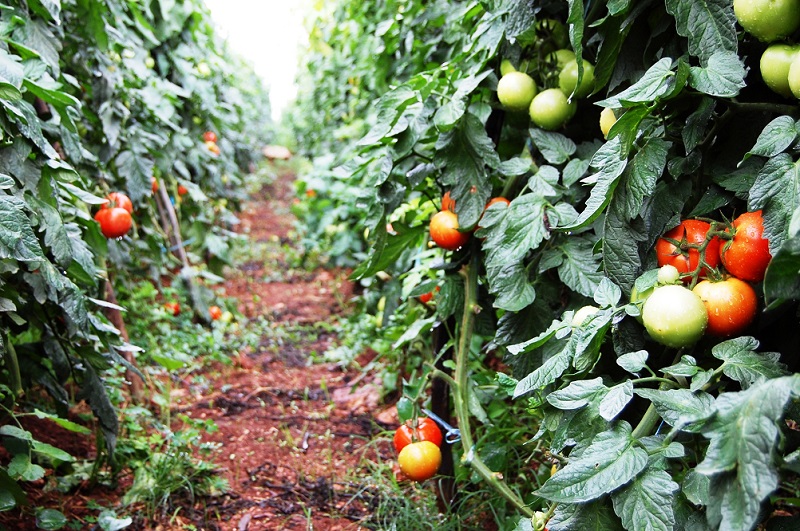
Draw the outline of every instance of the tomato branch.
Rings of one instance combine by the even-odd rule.
[[[455,371],[453,395],[455,411],[460,431],[463,451],[462,462],[469,465],[486,482],[527,517],[531,517],[535,514],[524,502],[503,480],[501,474],[493,472],[481,459],[476,451],[474,438],[471,429],[468,409],[470,388],[468,368],[469,351],[473,333],[475,317],[478,310],[477,297],[479,253],[472,253],[472,258],[469,264],[464,266],[460,272],[465,281],[465,300],[464,311],[455,354]]]

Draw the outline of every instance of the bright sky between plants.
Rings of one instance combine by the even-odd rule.
[[[294,82],[297,68],[298,52],[302,46],[306,45],[308,38],[303,24],[310,9],[310,1],[304,0],[204,0],[212,13],[212,17],[222,36],[227,39],[233,49],[253,65],[257,74],[262,77],[270,88],[270,97],[273,119],[278,120],[282,112],[295,97],[297,88]]]

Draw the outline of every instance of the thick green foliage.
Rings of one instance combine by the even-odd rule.
[[[54,399],[56,411],[63,417],[75,398],[86,400],[96,415],[108,452],[113,454],[119,423],[102,377],[105,369],[127,363],[122,354],[136,348],[123,342],[118,331],[105,317],[107,266],[119,268],[116,278],[125,282],[126,269],[149,268],[155,276],[170,265],[169,242],[160,225],[150,184],[155,175],[174,197],[179,183],[190,191],[177,207],[184,224],[184,238],[194,238],[195,264],[213,256],[225,258],[233,214],[224,207],[228,200],[240,200],[242,178],[267,133],[267,124],[256,120],[269,115],[265,92],[249,69],[230,56],[210,25],[208,12],[200,0],[143,2],[81,0],[0,2],[0,227],[0,345],[2,352],[0,387],[3,408],[8,414],[30,389],[44,390]],[[9,509],[22,500],[15,481],[37,479],[44,470],[31,462],[31,451],[23,443],[31,434],[4,425],[4,440],[15,456],[9,469],[0,470],[0,509]],[[106,241],[92,215],[109,191],[124,191],[134,202],[134,229],[119,241]],[[56,464],[71,460],[33,441],[32,451]],[[216,131],[222,153],[215,157],[202,142],[204,131]],[[70,430],[82,427],[68,423]]]
[[[383,270],[403,283],[403,297],[431,291],[431,284],[415,289],[426,271],[438,271],[437,319],[409,325],[417,334],[460,312],[461,280],[454,272],[476,255],[480,262],[480,340],[507,351],[511,374],[496,374],[495,396],[478,393],[470,408],[488,442],[505,428],[479,408],[504,394],[527,406],[529,424],[540,426],[528,435],[567,463],[557,474],[512,481],[528,509],[550,511],[549,529],[752,529],[765,517],[763,511],[787,474],[796,469],[797,438],[784,426],[783,417],[797,418],[792,405],[800,393],[796,371],[800,212],[798,149],[800,107],[770,91],[758,76],[758,58],[767,45],[744,33],[736,23],[731,2],[721,0],[613,1],[606,2],[486,0],[470,2],[339,2],[334,15],[319,20],[308,61],[308,92],[300,99],[299,135],[320,170],[306,178],[327,201],[315,221],[358,228],[349,235],[356,242],[367,227],[370,250],[353,276],[366,279]],[[654,245],[659,236],[685,218],[702,216],[719,220],[762,208],[773,259],[762,286],[764,308],[745,336],[724,340],[707,336],[691,349],[669,350],[651,340],[636,319],[642,306],[628,302],[637,279],[655,266]],[[532,127],[525,113],[506,113],[497,102],[496,87],[503,58],[531,75],[540,89],[558,87],[557,49],[567,47],[595,65],[593,93],[578,101],[577,114],[556,132]],[[425,228],[445,189],[451,192],[462,229],[478,229],[470,244],[454,253],[431,255]],[[618,119],[605,140],[597,123],[602,107],[613,108]],[[590,303],[602,309],[580,326],[571,326],[572,311]],[[381,55],[371,65],[363,52],[383,53],[393,51],[388,69]],[[484,210],[488,199],[501,194],[512,202]],[[473,363],[473,382],[493,371]],[[348,105],[330,116],[321,113],[335,104]],[[505,468],[506,478],[519,478],[519,469]],[[640,280],[639,292],[653,285]],[[354,95],[352,86],[369,88]]]

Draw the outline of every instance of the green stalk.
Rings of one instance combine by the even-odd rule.
[[[468,409],[470,388],[468,376],[468,362],[470,346],[473,333],[475,316],[478,310],[477,300],[478,268],[478,253],[473,253],[470,264],[464,266],[460,272],[465,281],[465,304],[458,342],[455,354],[455,369],[454,373],[455,387],[453,391],[454,407],[460,433],[463,451],[462,462],[471,466],[482,479],[526,516],[531,517],[535,514],[503,480],[501,474],[493,472],[480,458],[475,448],[475,443],[471,429]]]

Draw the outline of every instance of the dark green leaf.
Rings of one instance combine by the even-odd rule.
[[[712,348],[712,355],[725,362],[722,366],[723,373],[730,378],[737,381],[745,388],[749,387],[760,380],[774,378],[786,374],[786,368],[779,362],[780,354],[775,352],[759,353],[755,351],[759,344],[755,338],[748,336],[744,336],[728,340],[718,344]]]
[[[0,194],[0,258],[13,258],[17,260],[26,262],[46,260],[39,242],[32,229],[30,221],[24,212],[25,204],[11,196]]]
[[[595,502],[584,504],[559,504],[553,516],[547,524],[547,529],[551,531],[620,531],[624,529],[608,503],[604,499]]]
[[[675,519],[673,508],[676,493],[679,489],[679,485],[673,481],[669,473],[663,470],[655,470],[651,468],[640,475],[631,483],[613,494],[612,498],[615,511],[622,521],[623,525],[626,529],[646,529],[650,531],[670,531],[674,529]]]
[[[798,130],[798,126],[794,119],[789,116],[780,116],[771,121],[761,132],[753,148],[745,155],[744,160],[754,155],[770,158],[775,156],[783,152],[793,144],[794,144],[800,134]]]
[[[537,128],[532,128],[529,132],[534,143],[547,162],[551,164],[562,164],[568,160],[576,151],[576,145],[571,139],[557,132],[550,132]]]
[[[666,0],[667,11],[676,19],[676,27],[678,34],[688,39],[690,53],[700,59],[702,64],[706,64],[710,57],[719,52],[730,52],[735,53],[739,50],[735,24],[735,18],[729,0]]]
[[[648,458],[645,450],[635,444],[635,440],[631,436],[631,427],[627,422],[621,421],[612,429],[596,436],[589,447],[578,457],[571,458],[567,465],[549,478],[536,494],[546,499],[560,503],[586,503],[614,491],[636,477],[647,465]]]
[[[600,265],[598,258],[594,255],[592,242],[582,237],[574,237],[566,240],[556,250],[563,255],[563,260],[558,268],[559,278],[571,289],[587,297],[593,297],[601,282],[606,277],[599,271]]]
[[[697,431],[686,428],[691,424],[707,418],[713,413],[713,397],[707,393],[701,392],[694,393],[685,389],[664,390],[639,388],[635,390],[636,394],[650,401],[663,420],[672,426],[689,431]]]
[[[62,528],[67,525],[68,521],[64,514],[57,510],[53,509],[42,509],[36,513],[36,524],[39,529],[48,530],[57,530]]]
[[[36,481],[44,477],[46,471],[40,466],[31,462],[30,457],[27,453],[21,453],[14,456],[9,463],[7,469],[10,477],[25,481]]]
[[[675,76],[672,70],[673,60],[667,56],[651,66],[635,84],[612,97],[596,103],[603,107],[612,107],[616,108],[629,106],[631,104],[652,102],[667,93],[672,88],[671,81]]]
[[[136,203],[152,194],[152,188],[151,179],[153,175],[154,163],[145,153],[130,151],[126,150],[118,154],[115,160],[119,174],[126,179],[128,193],[132,201]]]
[[[535,289],[529,277],[528,271],[521,262],[513,262],[506,264],[487,266],[487,273],[490,280],[489,292],[496,296],[493,307],[509,311],[519,311],[528,306],[534,301],[536,294]]]
[[[422,236],[425,228],[421,226],[412,228],[398,225],[395,229],[397,233],[391,236],[384,230],[379,229],[377,240],[368,260],[359,266],[351,275],[351,279],[359,279],[369,277],[393,264],[401,255],[411,247],[415,246]]]
[[[787,153],[782,153],[768,160],[758,175],[756,181],[751,189],[748,204],[748,211],[763,209],[764,227],[764,237],[769,240],[770,250],[774,256],[782,245],[787,236],[787,230],[794,212],[800,210],[800,168]]]
[[[514,392],[514,399],[531,391],[540,389],[556,381],[567,369],[570,365],[572,357],[572,351],[565,347],[562,351],[546,360],[541,366],[521,380],[519,382]]]
[[[784,242],[780,249],[772,259],[767,269],[764,281],[764,297],[768,306],[772,306],[784,300],[800,300],[800,237],[796,236]]]
[[[662,175],[666,166],[667,156],[671,144],[658,137],[650,137],[642,148],[635,154],[624,176],[625,189],[626,193],[624,207],[625,219],[631,220],[640,213],[644,199],[653,195],[658,177]]]
[[[744,79],[747,72],[737,53],[733,51],[721,51],[713,54],[709,59],[706,67],[691,67],[690,80],[690,86],[701,92],[712,96],[725,97],[736,97],[740,90],[746,86]]]

